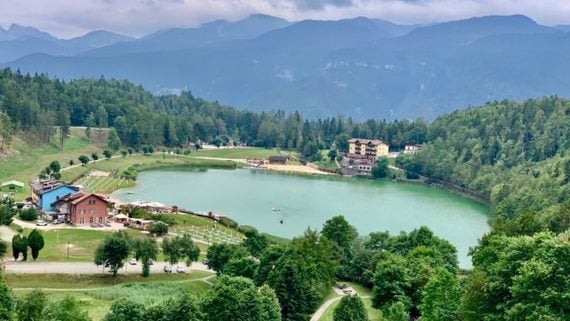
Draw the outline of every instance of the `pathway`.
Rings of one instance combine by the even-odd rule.
[[[16,232],[11,229],[7,226],[3,225],[0,225],[0,239],[5,241],[7,242],[11,242],[13,237],[17,234]]]
[[[45,226],[38,226],[34,223],[23,221],[14,217],[13,222],[23,228],[43,230],[73,229],[89,230],[106,231],[116,231],[120,230],[125,229],[124,225],[120,223],[110,222],[111,226],[95,227],[80,225],[74,226],[67,224],[59,224],[55,225],[53,224],[49,224]]]
[[[314,313],[310,320],[311,321],[319,321],[322,316],[331,305],[342,298],[342,296],[338,296],[331,299],[330,299],[321,305],[318,310]]]

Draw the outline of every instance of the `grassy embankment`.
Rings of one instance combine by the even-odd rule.
[[[313,165],[314,164],[320,168],[320,169],[330,171],[335,171],[340,170],[340,169],[335,161],[330,159],[328,156],[328,154],[330,150],[321,150],[320,152],[322,156],[322,160],[317,162],[313,162]]]
[[[372,306],[372,302],[370,298],[371,294],[371,290],[363,287],[358,284],[350,282],[342,282],[355,289],[358,294],[362,299],[368,314],[369,321],[383,321],[382,314],[379,310],[374,309]],[[329,307],[321,317],[318,321],[333,321],[333,312],[335,308],[338,304],[340,300],[337,300]],[[326,300],[340,296],[333,292],[333,294],[328,297]]]
[[[30,274],[6,274],[5,278],[7,283],[14,291],[17,296],[23,296],[34,288],[40,288],[47,293],[50,300],[57,300],[70,293],[80,301],[82,307],[86,309],[94,321],[102,320],[108,311],[113,300],[120,298],[127,298],[148,305],[155,304],[186,292],[190,292],[197,296],[201,296],[210,286],[209,282],[214,282],[213,274],[208,272],[195,271],[187,274],[154,274],[146,278],[136,275],[119,275],[117,281],[118,285],[113,286],[113,279],[107,275]]]
[[[104,148],[100,141],[105,141],[106,133],[104,132],[100,139],[94,137],[92,142],[84,139],[84,130],[80,128],[72,128],[70,137],[65,142],[63,151],[60,151],[59,145],[54,142],[40,146],[35,146],[28,143],[18,136],[14,137],[11,148],[6,155],[0,156],[0,181],[17,180],[23,182],[25,186],[23,191],[14,195],[16,200],[21,200],[30,195],[30,191],[28,182],[34,178],[51,162],[55,160],[59,161],[63,166],[67,166],[70,160],[78,162],[77,157],[80,155],[90,155],[94,152],[100,154]]]

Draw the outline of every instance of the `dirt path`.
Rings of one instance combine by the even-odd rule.
[[[17,233],[12,230],[7,226],[4,225],[0,225],[0,239],[5,241],[7,242],[11,242],[13,237],[17,234]]]
[[[6,273],[16,273],[49,274],[96,274],[107,273],[109,272],[102,267],[88,262],[17,262],[6,262]],[[141,264],[137,262],[137,265],[131,265],[127,264],[118,272],[121,274],[141,273]],[[199,262],[194,262],[189,268],[188,270],[214,272],[209,270],[207,266]],[[155,262],[151,267],[151,273],[164,273],[163,268],[166,263],[164,262]]]

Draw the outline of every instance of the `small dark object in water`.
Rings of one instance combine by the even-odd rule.
[[[280,224],[283,224],[283,220],[280,220]]]

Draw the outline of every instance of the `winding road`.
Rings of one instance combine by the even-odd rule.
[[[110,272],[102,267],[89,262],[20,262],[7,261],[5,264],[5,271],[9,273],[20,273],[43,274],[95,274],[108,273]],[[141,273],[141,265],[138,261],[137,265],[126,264],[119,272],[120,274],[131,273]],[[214,272],[205,265],[199,262],[194,262],[187,270]],[[168,263],[164,262],[155,262],[151,267],[151,273],[163,273],[163,267]]]

